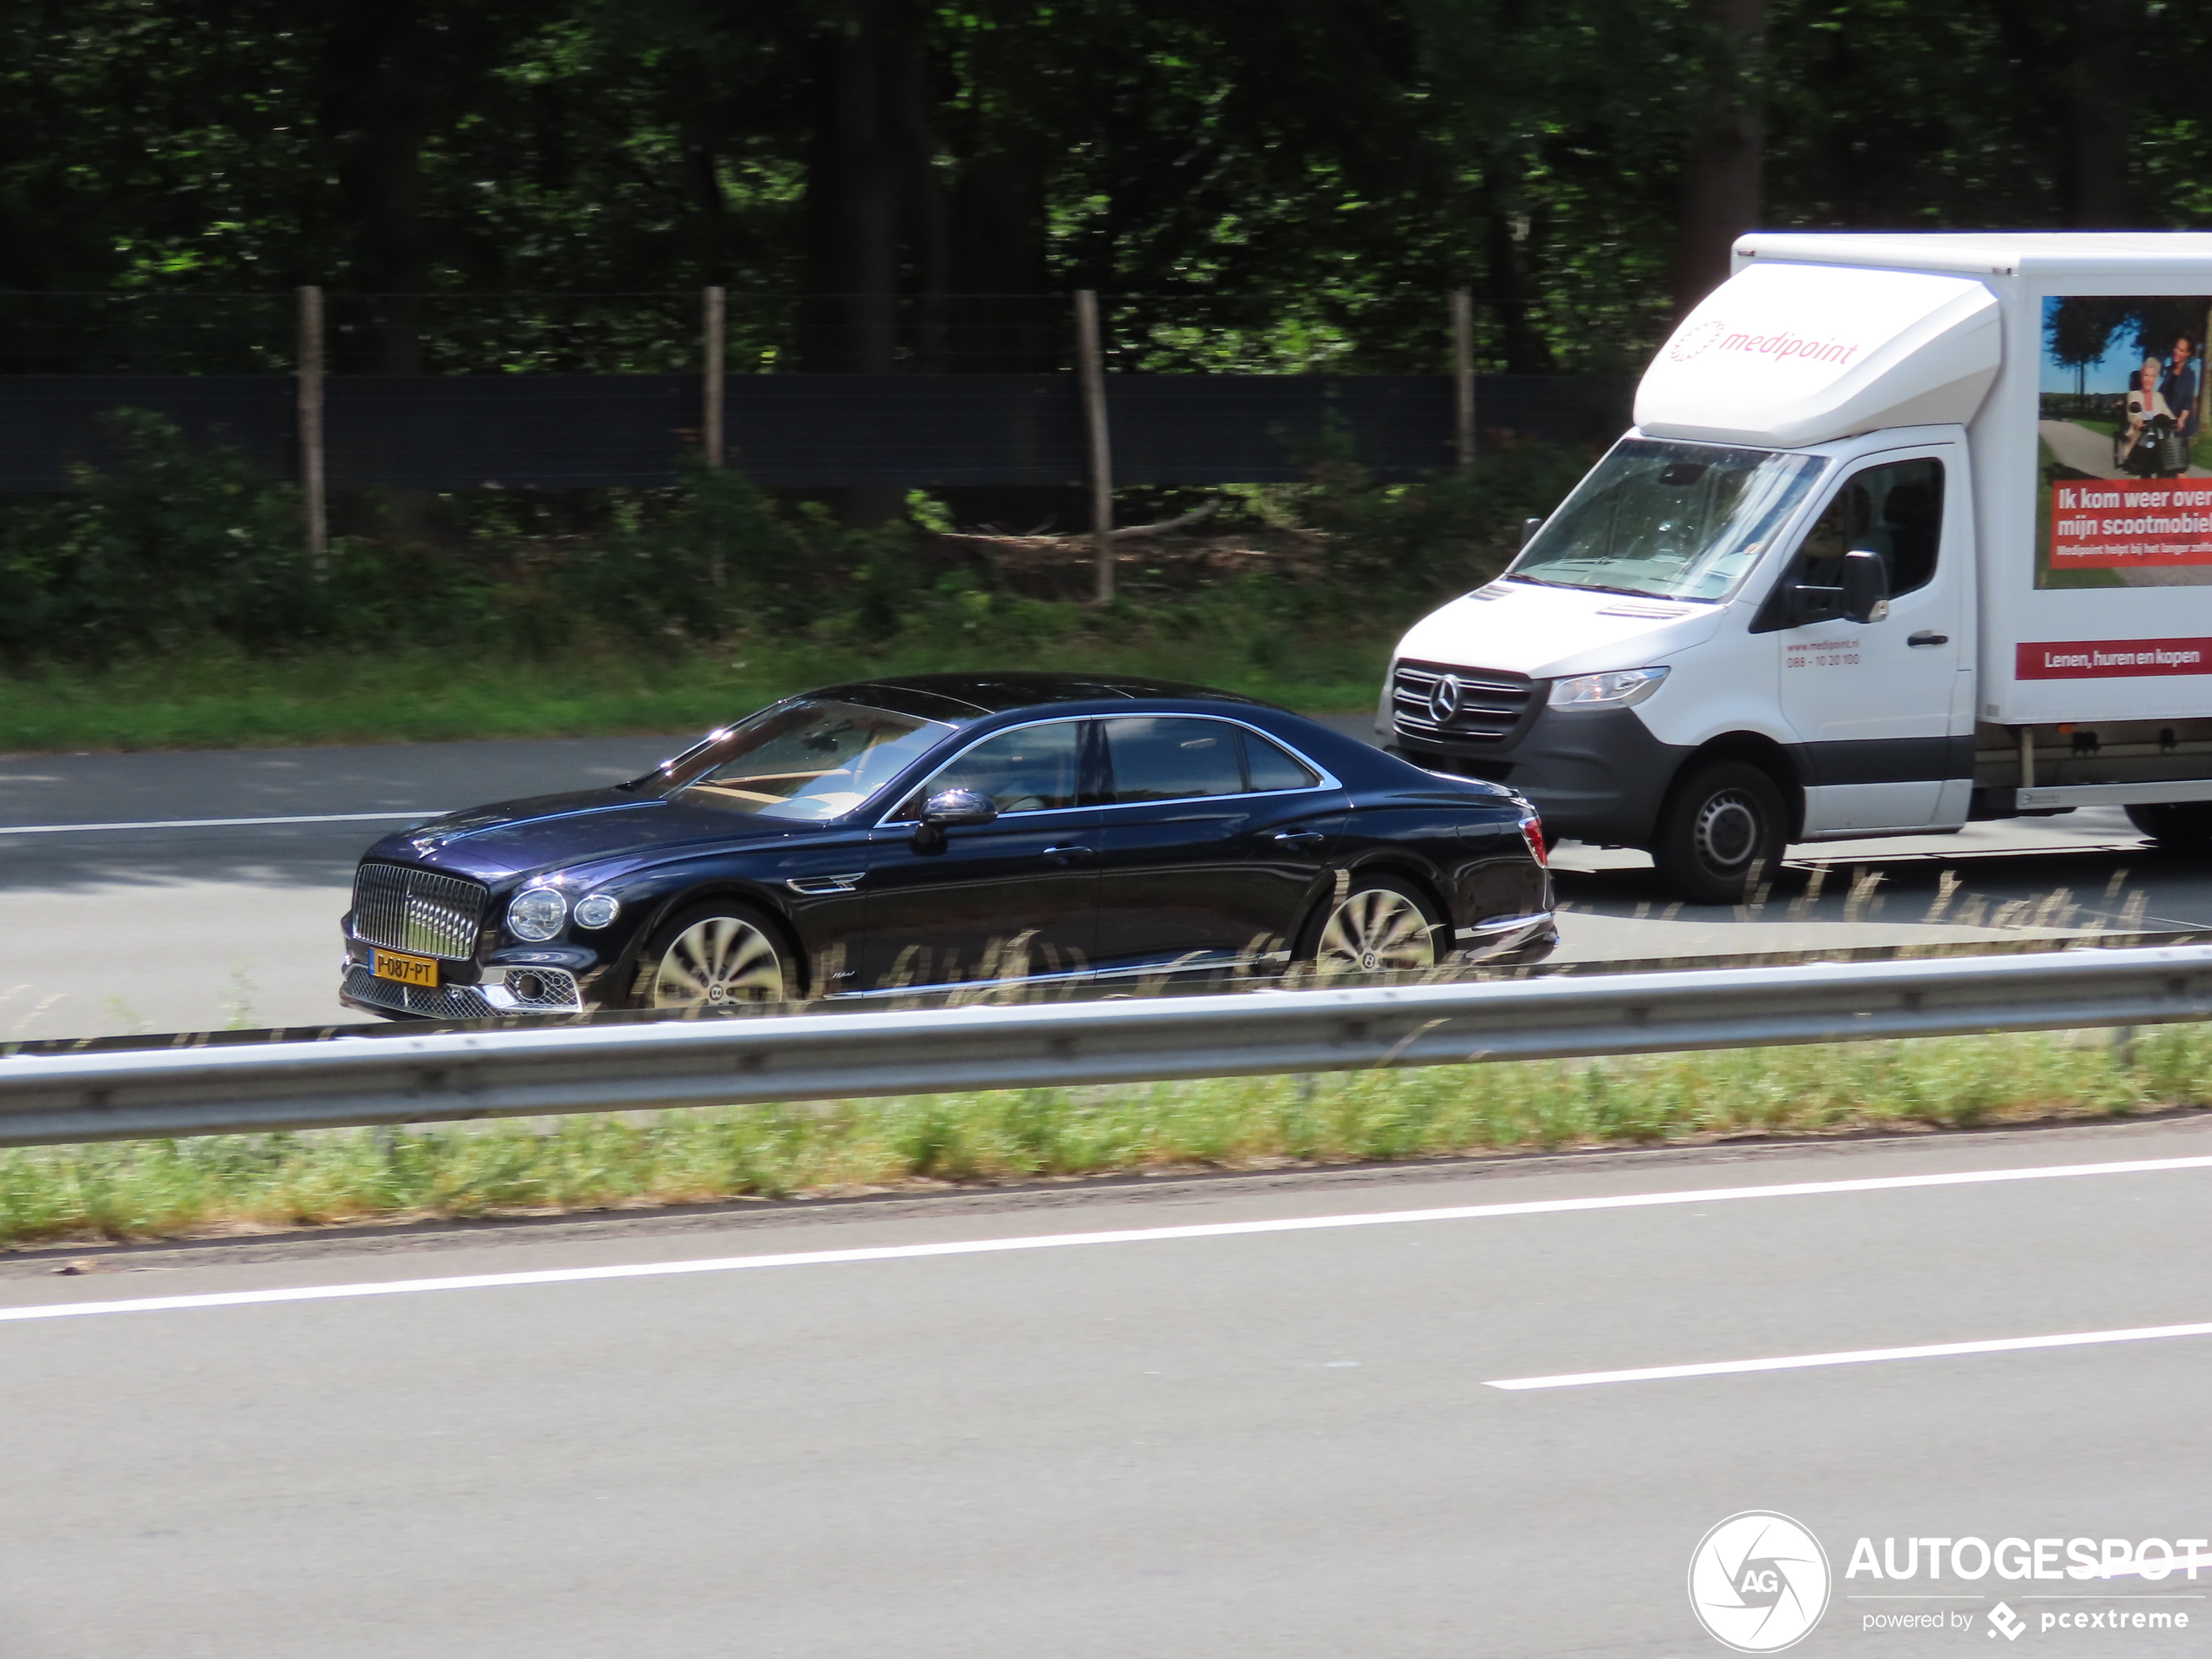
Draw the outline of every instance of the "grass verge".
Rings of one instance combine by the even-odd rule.
[[[982,666],[1120,672],[1196,680],[1315,712],[1372,707],[1391,644],[1384,637],[1305,637],[1276,648],[1283,667],[1256,664],[1228,642],[1141,634],[1132,638],[941,643],[905,639],[879,651],[808,640],[720,649],[669,641],[664,648],[604,639],[548,654],[417,647],[377,652],[315,651],[271,659],[212,646],[98,669],[49,664],[7,678],[0,702],[0,752],[111,751],[345,744],[702,732],[799,690],[871,675]]]
[[[1037,1090],[412,1130],[229,1136],[30,1150],[0,1155],[0,1246],[161,1238],[384,1220],[550,1212],[1175,1170],[1231,1170],[1449,1157],[1495,1150],[1690,1142],[1746,1134],[1801,1135],[1963,1127],[2060,1117],[2101,1117],[2206,1103],[2212,1028],[2179,1025],[2152,1029],[2124,1049],[2102,1032],[1900,1042],[1633,1058],[1224,1080],[1080,1090]]]

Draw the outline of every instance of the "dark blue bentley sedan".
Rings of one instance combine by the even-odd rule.
[[[777,703],[625,785],[458,812],[384,838],[361,860],[345,927],[344,1001],[377,1015],[448,1019],[893,993],[1015,979],[1105,980],[1197,971],[1279,974],[1300,961],[1324,974],[1424,968],[1458,956],[1534,961],[1555,941],[1541,829],[1528,803],[1501,786],[1437,776],[1279,708],[1201,687],[1105,675],[927,674],[833,686]]]

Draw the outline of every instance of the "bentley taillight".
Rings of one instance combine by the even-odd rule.
[[[1548,858],[1540,818],[1532,813],[1520,819],[1519,827],[1534,860],[1539,867],[1548,867]]]

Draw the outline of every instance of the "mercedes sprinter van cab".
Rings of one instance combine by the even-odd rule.
[[[1681,323],[1640,381],[1631,428],[1532,535],[1503,577],[1424,617],[1399,644],[1377,715],[1385,744],[1430,770],[1503,781],[1532,799],[1553,837],[1644,848],[1684,898],[1731,903],[1774,869],[1789,843],[1955,830],[1969,820],[2121,804],[2145,832],[2174,842],[2212,842],[2212,482],[2201,354],[2212,321],[2212,234],[1751,235],[1735,248],[1735,273]]]

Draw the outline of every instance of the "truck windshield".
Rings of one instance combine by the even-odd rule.
[[[1749,574],[1826,464],[1822,458],[1786,453],[1630,438],[1617,444],[1554,513],[1505,574],[1513,579],[1669,598],[1713,602],[1727,599]]]

